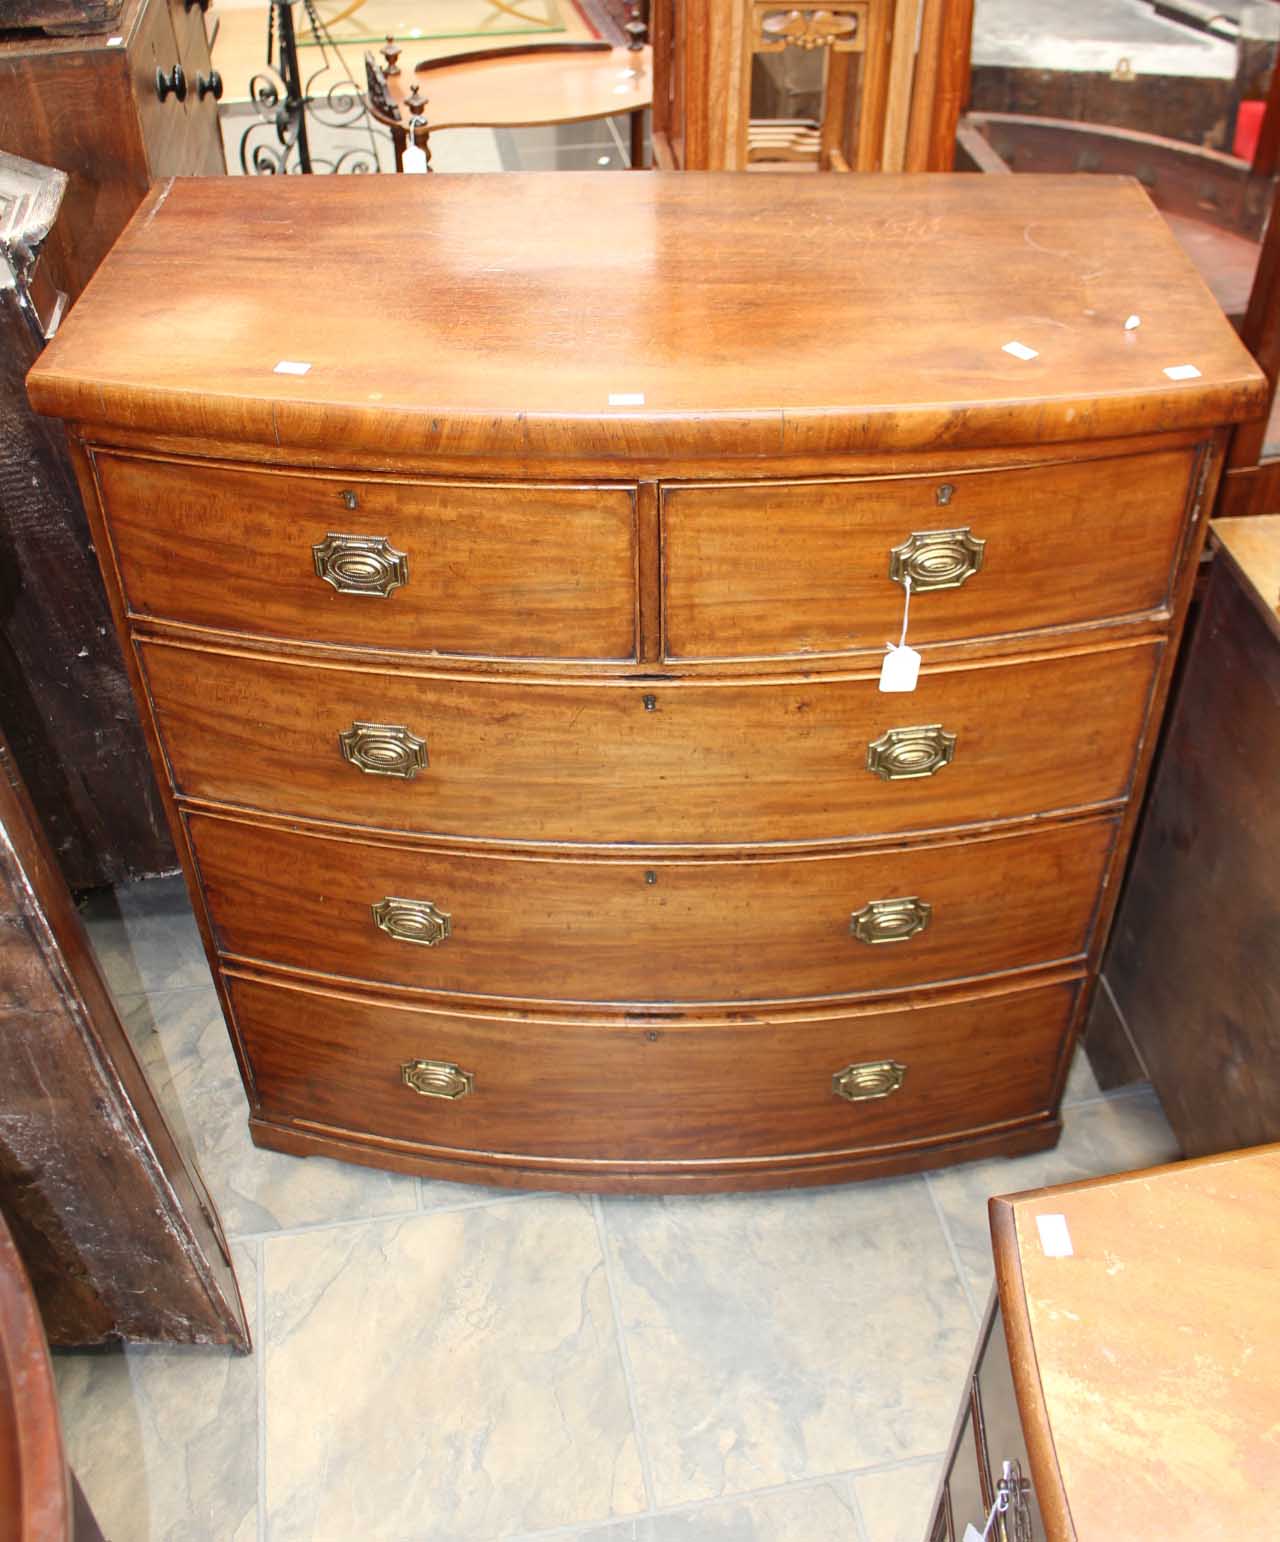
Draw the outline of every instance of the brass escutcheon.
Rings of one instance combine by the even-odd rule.
[[[459,1068],[456,1064],[431,1060],[415,1060],[402,1063],[401,1072],[403,1082],[416,1093],[425,1096],[449,1100],[458,1100],[474,1092],[474,1075]]]
[[[834,1094],[851,1102],[874,1100],[889,1096],[902,1087],[907,1067],[891,1059],[849,1065],[833,1075],[832,1083]]]
[[[451,915],[439,909],[433,902],[388,896],[371,905],[371,912],[376,925],[394,939],[425,946],[436,946],[447,940],[451,934]]]
[[[968,526],[956,529],[916,532],[890,552],[889,577],[900,584],[909,574],[913,593],[957,588],[982,567],[986,541],[973,536]]]
[[[409,583],[407,555],[393,548],[386,537],[329,533],[324,540],[311,546],[316,575],[340,593],[389,597],[394,590]]]
[[[338,738],[343,758],[363,772],[412,780],[419,770],[428,766],[427,743],[402,725],[384,724],[357,721],[348,729],[339,733]]]
[[[908,897],[872,900],[850,916],[850,928],[853,938],[868,944],[882,944],[907,940],[925,929],[930,921],[932,906],[916,897]]]
[[[957,736],[943,730],[940,724],[891,728],[867,746],[866,769],[884,780],[913,779],[932,775],[951,762],[954,756]]]

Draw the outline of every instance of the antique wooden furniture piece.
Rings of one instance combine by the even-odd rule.
[[[103,1542],[103,1536],[78,1482],[66,1463],[54,1378],[41,1321],[23,1263],[0,1216],[0,1542]]]
[[[128,0],[99,32],[66,37],[0,32],[0,149],[66,172],[70,180],[63,216],[52,236],[52,254],[69,296],[75,299],[134,211],[153,180],[173,175],[209,175],[226,171],[216,107],[223,86],[210,61],[204,16],[209,0]],[[101,4],[85,8],[103,14]]]
[[[1280,778],[1280,514],[1215,522],[1216,555],[1205,601],[1195,625],[1106,960],[1107,980],[1126,1029],[1187,1156],[1195,1156],[1280,1139],[1280,869],[1276,856]]]
[[[644,118],[652,96],[652,52],[646,45],[636,49],[604,42],[573,43],[487,50],[421,62],[410,72],[400,65],[393,74],[366,53],[367,98],[372,116],[392,132],[396,169],[401,171],[412,122],[414,144],[429,151],[429,133],[447,128],[471,126],[510,127],[578,122],[629,114],[631,167],[644,167]]]
[[[248,1347],[247,1326],[221,1227],[198,1174],[188,1166],[143,1074],[102,976],[78,913],[40,829],[11,755],[0,736],[0,1129],[0,1205],[30,1273],[50,1341],[62,1346],[94,1345],[123,1339]]]
[[[1218,471],[1223,425],[1259,409],[1264,382],[1137,186],[1103,179],[663,177],[539,176],[261,186],[180,180],[153,196],[28,380],[35,405],[72,421],[101,552],[262,1144],[487,1182],[669,1190],[822,1182],[1050,1145],[1077,1020],[1102,945]],[[921,681],[906,695],[877,689],[886,641],[901,636],[907,578]],[[305,226],[317,304],[290,305],[286,249]],[[190,266],[193,241],[215,251],[241,233],[235,263]],[[145,301],[182,273],[186,303],[162,313]]]
[[[1275,1459],[1275,1409],[1280,1390],[1280,1225],[1280,1147],[1273,1146],[990,1200],[997,1283],[963,1401],[926,1542],[959,1542],[970,1524],[980,1535],[1004,1481],[1011,1500],[989,1533],[998,1542],[1109,1542],[1117,1536],[1175,1542],[1272,1537],[1280,1504],[1280,1466]]]
[[[41,822],[69,884],[86,889],[175,868],[176,859],[125,672],[61,426],[33,413],[25,394],[24,376],[59,323],[66,303],[65,281],[49,248],[63,212],[66,175],[0,152],[0,724],[35,801]]]
[[[649,29],[654,50],[653,149],[658,168],[687,170],[884,171],[950,170],[954,151],[956,126],[967,96],[973,0],[834,0],[819,7],[790,7],[765,0],[652,0]]]

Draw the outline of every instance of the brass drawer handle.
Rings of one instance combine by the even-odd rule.
[[[969,526],[956,529],[913,532],[906,541],[891,549],[889,571],[890,579],[901,584],[909,574],[913,593],[958,588],[982,568],[986,541],[973,536]]]
[[[866,769],[884,780],[910,779],[931,776],[951,762],[954,756],[957,736],[943,730],[941,724],[894,727],[867,745]]]
[[[852,936],[861,942],[874,945],[907,940],[925,929],[931,919],[932,905],[913,896],[871,901],[850,916],[850,928]]]
[[[427,743],[402,725],[383,724],[357,721],[348,729],[338,734],[342,757],[363,772],[412,780],[419,770],[428,766]]]
[[[372,905],[371,912],[376,925],[394,939],[426,946],[436,946],[447,940],[451,934],[451,915],[441,910],[432,902],[388,896]]]
[[[420,1095],[449,1100],[458,1100],[474,1092],[474,1075],[452,1063],[430,1060],[415,1060],[403,1063],[401,1069],[402,1081],[412,1090]]]
[[[389,597],[394,590],[409,583],[407,555],[393,548],[386,537],[331,533],[311,547],[316,575],[341,593]]]
[[[907,1066],[891,1059],[849,1065],[833,1075],[832,1083],[834,1094],[851,1102],[866,1101],[887,1097],[900,1089],[904,1082]]]

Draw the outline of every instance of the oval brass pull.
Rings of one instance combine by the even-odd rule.
[[[458,1100],[474,1092],[474,1075],[461,1069],[453,1063],[430,1060],[413,1060],[401,1064],[402,1081],[412,1090],[420,1095],[450,1100]]]
[[[891,1059],[849,1065],[833,1075],[832,1083],[835,1094],[851,1102],[874,1100],[888,1096],[900,1089],[904,1082],[907,1066]]]
[[[875,900],[869,902],[850,916],[850,933],[859,941],[869,944],[881,944],[907,940],[925,929],[929,923],[932,911],[931,905],[914,896],[909,897]]]
[[[428,766],[427,743],[402,725],[382,724],[356,721],[349,729],[339,733],[338,738],[343,758],[363,772],[412,780],[419,770]]]
[[[959,587],[982,567],[986,541],[973,536],[969,526],[956,529],[916,532],[890,552],[889,577],[900,584],[909,574],[913,593],[918,593]]]
[[[951,762],[954,756],[957,736],[943,730],[940,724],[891,728],[867,746],[866,769],[884,780],[910,779],[931,776]]]
[[[393,548],[386,537],[331,533],[311,547],[316,575],[340,593],[389,597],[395,589],[409,583],[407,555]]]
[[[432,902],[388,896],[372,905],[371,912],[376,925],[394,939],[426,946],[436,946],[447,940],[451,934],[451,915],[441,910]]]

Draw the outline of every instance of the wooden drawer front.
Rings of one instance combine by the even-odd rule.
[[[1047,1111],[1053,1076],[1077,988],[1074,982],[944,1004],[801,1021],[714,1024],[555,1022],[464,1016],[230,978],[235,1011],[266,1117],[303,1119],[399,1139],[467,1150],[615,1160],[678,1160],[696,1150],[700,1159],[844,1150],[943,1138]],[[833,1092],[833,1076],[852,1066],[886,1061],[906,1066],[902,1087],[886,1096],[851,1103]],[[419,1094],[404,1084],[402,1066],[419,1060],[457,1068],[474,1078],[474,1091],[453,1101]]]
[[[471,486],[427,483],[370,482],[136,460],[101,454],[95,459],[128,601],[134,614],[271,637],[388,649],[489,656],[630,659],[635,655],[636,616],[634,498],[632,490],[614,487]],[[369,538],[373,553],[321,555],[320,562],[368,564],[400,584],[388,593],[340,592],[318,574],[314,548],[331,535]],[[357,508],[345,507],[344,494],[356,497]]]
[[[1085,948],[1115,821],[1094,821],[1005,838],[906,850],[802,859],[644,863],[471,855],[354,843],[193,813],[188,819],[220,949],[243,958],[357,979],[438,991],[538,1000],[614,1002],[723,1002],[846,995],[902,988],[1079,957]],[[872,902],[921,898],[930,911],[906,906],[904,931],[924,920],[923,930],[895,941],[864,941],[852,934],[852,915],[872,938],[899,924],[892,909]],[[372,908],[388,898],[415,903],[386,908],[380,928]],[[427,906],[449,917],[440,924]]]
[[[980,568],[957,587],[922,590],[913,585],[909,636],[915,646],[1096,620],[1159,608],[1167,601],[1195,453],[1181,450],[1148,455],[996,472],[838,482],[669,487],[662,494],[665,653],[670,660],[877,650],[900,634],[905,588],[889,576],[891,551],[917,533],[967,529],[983,543]]]
[[[470,837],[545,841],[738,844],[835,839],[1023,816],[1126,796],[1160,645],[1147,643],[1029,661],[926,672],[915,694],[883,696],[872,679],[783,680],[744,685],[636,681],[565,684],[505,679],[462,679],[333,668],[151,641],[139,644],[179,793],[194,797],[351,824]],[[867,769],[868,745],[896,727],[939,724],[957,737],[952,761],[932,775],[887,782]],[[409,779],[360,771],[341,757],[339,735],[358,723],[399,726],[425,742],[426,765]]]

